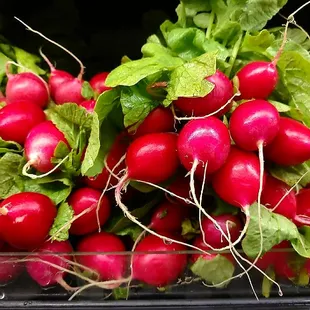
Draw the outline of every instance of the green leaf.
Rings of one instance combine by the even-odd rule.
[[[231,12],[231,19],[235,21],[239,22],[243,30],[247,31],[251,31],[260,30],[264,28],[269,20],[278,13],[281,8],[287,3],[287,0],[228,0],[228,8]]]
[[[185,8],[186,14],[186,15],[190,17],[194,17],[197,13],[202,12],[207,12],[211,10],[211,7],[209,2],[204,0],[182,0],[182,2]]]
[[[185,28],[186,26],[186,19],[187,21],[185,7],[183,3],[182,2],[177,6],[176,11],[178,17],[178,21],[177,24],[180,25],[180,26]]]
[[[107,232],[116,233],[117,233],[131,226],[132,226],[132,221],[130,220],[122,214],[119,214],[112,218],[111,219],[107,225],[106,230]],[[131,211],[131,214],[141,221],[150,211],[150,210],[154,208],[162,198],[162,195],[157,195],[156,197],[151,200],[141,207],[135,209]]]
[[[270,296],[271,289],[274,283],[271,281],[265,276],[264,276],[262,284],[262,294],[265,298],[269,298]],[[267,274],[271,279],[275,281],[275,273],[273,268],[271,267],[269,268],[268,268],[266,272]]]
[[[167,54],[164,57],[160,55],[157,57],[149,57],[124,63],[119,66],[110,72],[105,82],[107,86],[111,87],[115,87],[120,85],[127,86],[133,86],[141,80],[148,76],[158,72],[167,70],[170,71],[179,66],[183,63],[180,58],[171,56]]]
[[[71,206],[67,203],[63,203],[58,207],[58,212],[51,229],[50,230],[48,235],[53,236],[53,240],[59,241],[63,241],[68,240],[69,236],[69,230],[71,226],[72,225],[69,225],[58,233],[56,234],[57,231],[70,221],[71,221],[74,215],[74,212]]]
[[[96,111],[91,114],[93,115],[91,131],[89,139],[87,148],[86,149],[85,156],[81,166],[81,173],[83,176],[87,174],[88,171],[94,166],[96,159],[98,156],[100,149],[100,126],[98,117]]]
[[[229,52],[227,48],[220,43],[216,41],[212,40],[208,40],[204,42],[203,47],[206,53],[216,52],[215,53],[217,54],[217,58],[218,62],[220,60],[225,61],[228,57],[230,53]]]
[[[271,34],[266,28],[258,33],[253,34],[249,33],[246,33],[240,49],[240,53],[249,52],[254,52],[265,53],[268,48],[273,44],[275,38],[273,34]]]
[[[292,109],[289,105],[285,104],[282,103],[277,101],[271,100],[269,99],[268,101],[273,104],[276,109],[277,109],[279,113],[283,113],[291,111]]]
[[[263,254],[270,250],[274,245],[278,244],[284,240],[294,240],[299,238],[299,233],[297,228],[290,220],[283,216],[272,212],[268,209],[261,205],[261,223],[263,239],[263,245],[262,254]],[[255,203],[249,207],[250,215],[250,221],[248,229],[245,237],[242,242],[242,247],[246,255],[251,258],[255,258],[259,254],[260,248],[260,237],[259,226],[258,207],[257,203]]]
[[[0,159],[0,199],[5,199],[13,194],[21,192],[20,191],[18,176],[19,169],[20,165],[23,160],[23,156],[10,152],[5,153]]]
[[[300,53],[293,51],[288,51],[283,53],[278,62],[278,66],[281,70],[281,79],[286,89],[289,96],[288,100],[290,105],[295,108],[300,110],[303,115],[303,120],[306,125],[310,127],[310,61],[304,58]]]
[[[118,287],[114,289],[113,288],[112,294],[114,299],[117,300],[126,299],[128,298],[129,290],[129,289],[126,285],[125,287]]]
[[[160,43],[148,42],[142,46],[141,51],[144,57],[153,57],[161,55],[166,56],[164,55],[176,56],[176,54],[171,51],[171,50],[164,46]]]
[[[93,98],[94,98],[94,91],[89,83],[90,82],[84,81],[82,85],[81,96],[88,100],[89,100]]]
[[[134,225],[132,225],[122,230],[117,232],[116,234],[120,236],[128,236],[134,241],[136,241],[139,236],[140,236],[143,231],[143,230],[140,226]]]
[[[1,154],[9,152],[13,152],[18,153],[22,152],[22,146],[17,143],[13,141],[7,141],[3,140],[0,136],[0,154]]]
[[[192,219],[184,219],[182,223],[182,231],[181,235],[187,240],[189,240],[200,234],[200,229],[198,221],[196,221]]]
[[[210,14],[208,13],[200,13],[196,15],[195,15],[193,19],[194,24],[199,28],[205,29],[208,28],[210,20]]]
[[[117,89],[112,89],[104,92],[99,96],[96,102],[95,109],[94,109],[98,116],[100,123],[106,118],[115,106],[119,103],[118,98],[119,100],[119,93]]]
[[[310,183],[310,173],[306,173],[310,170],[310,161],[307,161],[302,164],[294,166],[290,166],[286,167],[282,166],[272,165],[269,170],[272,176],[284,182],[290,186],[291,187],[298,183],[303,187]],[[303,176],[304,176],[301,180],[299,179]]]
[[[167,97],[164,101],[164,105],[167,106],[173,101],[180,97],[202,97],[207,95],[214,88],[213,84],[205,80],[205,77],[209,76],[215,73],[216,67],[216,53],[206,53],[184,64],[184,65],[177,68],[171,73],[171,78],[167,88]]]
[[[160,104],[157,102],[148,94],[141,88],[137,86],[132,86],[134,87],[123,88],[121,92],[120,102],[121,102],[123,112],[124,116],[124,126],[130,131],[134,131],[152,110]]]
[[[291,243],[295,251],[301,256],[306,258],[310,258],[310,227],[304,226],[299,230],[299,234],[298,237],[293,240],[291,240]]]
[[[43,75],[46,73],[43,69],[39,67],[37,63],[38,63],[42,60],[36,55],[34,55],[14,46],[13,48],[14,50],[17,63],[18,63],[31,71],[39,75]],[[20,72],[29,71],[18,67],[18,72]]]
[[[196,275],[200,277],[205,281],[210,284],[215,285],[232,278],[233,274],[234,274],[235,268],[232,262],[222,255],[220,254],[216,255],[215,257],[211,259],[207,258],[207,254],[198,258],[198,260],[190,267],[191,271]],[[228,282],[218,287],[225,287],[229,284],[229,280]]]
[[[225,46],[233,46],[234,44],[242,33],[242,31],[241,27],[239,23],[230,21],[226,21],[225,23],[218,24],[214,32],[213,31],[213,36],[214,40],[218,41],[224,45]]]
[[[235,215],[238,214],[239,210],[239,209],[225,202],[221,199],[215,194],[214,196],[216,208],[215,209],[212,213],[212,215],[216,216],[224,214],[231,214]]]
[[[7,56],[2,53],[0,53],[0,84],[1,84],[6,76],[6,65],[7,61],[11,60],[11,59],[7,57]],[[1,47],[1,43],[0,45]]]

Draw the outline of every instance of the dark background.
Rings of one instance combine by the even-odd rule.
[[[178,0],[128,1],[107,0],[103,1],[85,0],[52,0],[48,1],[36,0],[19,1],[7,0],[0,0],[0,33],[15,45],[33,53],[38,53],[38,49],[42,46],[43,50],[60,69],[65,69],[74,74],[79,73],[79,66],[73,59],[60,49],[52,45],[37,35],[25,30],[24,26],[14,19],[15,15],[35,29],[63,45],[81,59],[86,68],[85,79],[89,79],[95,73],[112,69],[118,65],[122,56],[127,55],[134,60],[141,57],[140,49],[149,35],[157,31],[160,24],[167,18],[172,20],[176,19],[175,9],[179,2]],[[280,13],[287,16],[307,1],[303,0],[288,0],[288,3]],[[307,22],[310,11],[310,5],[295,17],[297,22],[306,29],[310,30]],[[278,16],[273,19],[271,25],[279,25],[284,23],[284,19]]]

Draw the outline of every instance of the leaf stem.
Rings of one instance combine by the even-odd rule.
[[[210,15],[209,26],[208,24],[206,35],[206,39],[210,39],[211,38],[211,34],[212,30],[215,17],[215,14],[213,10]]]
[[[235,44],[233,48],[231,56],[229,60],[229,67],[225,72],[228,77],[230,77],[231,71],[235,62],[241,45],[243,38],[243,33],[242,33]]]

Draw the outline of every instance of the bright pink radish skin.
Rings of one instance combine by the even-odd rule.
[[[178,140],[178,155],[184,167],[189,171],[192,169],[193,163],[196,160],[200,161],[195,174],[201,180],[204,174],[204,165],[207,165],[207,174],[212,174],[224,164],[228,156],[230,148],[230,136],[227,127],[218,119],[214,117],[209,117],[205,119],[195,120],[190,121],[181,129]]]
[[[200,258],[201,258],[208,261],[213,259],[216,258],[217,255],[221,255],[228,259],[229,261],[235,265],[235,261],[231,253],[221,253],[223,254],[216,253],[212,253],[212,251],[204,242],[202,236],[197,236],[199,237],[196,237],[193,243],[194,246],[205,251],[209,252],[209,254],[192,254],[191,257],[191,262],[194,263]]]
[[[106,79],[109,74],[109,72],[102,72],[95,75],[91,78],[89,82],[94,91],[95,91],[99,94],[100,94],[107,90],[110,90],[111,88],[105,85],[105,83]]]
[[[181,230],[183,220],[189,215],[188,208],[185,208],[181,205],[174,204],[168,201],[165,201],[158,206],[157,206],[152,215],[150,226],[148,227],[156,231],[177,232]]]
[[[93,113],[96,104],[96,100],[90,99],[92,100],[86,100],[81,103],[80,106],[84,107],[87,111],[91,113],[92,111]]]
[[[71,102],[80,105],[85,99],[82,95],[82,90],[83,80],[78,78],[73,78],[75,79],[66,80],[62,83],[55,89],[54,98],[56,104],[62,104]]]
[[[149,113],[148,115],[135,131],[133,133],[129,133],[133,138],[137,138],[144,135],[152,133],[174,132],[174,117],[172,112],[171,109],[159,106]]]
[[[310,159],[310,129],[296,120],[285,117],[280,117],[280,128],[278,133],[275,139],[269,145],[265,147],[264,152],[266,159],[267,159],[277,164],[285,166],[297,165],[302,163],[305,161]]]
[[[42,244],[47,236],[55,218],[57,213],[57,210],[54,204],[49,197],[39,193],[29,192],[23,192],[11,196],[2,201],[0,205],[0,234],[7,243],[14,247],[25,250],[32,250]]]
[[[65,289],[68,286],[64,280],[66,274],[65,270],[60,269],[71,269],[70,262],[72,259],[71,254],[73,251],[71,244],[67,241],[47,241],[39,248],[35,252],[40,254],[31,254],[27,257],[31,260],[26,262],[26,268],[28,273],[31,277],[34,280],[42,287],[52,286],[58,284],[62,285]],[[59,266],[59,268],[54,267],[48,264],[49,263]]]
[[[113,234],[104,232],[99,233],[95,233],[87,236],[80,240],[77,246],[77,252],[93,252],[98,254],[76,255],[76,259],[78,263],[91,269],[98,273],[99,277],[101,281],[118,280],[124,277],[128,267],[128,255],[106,254],[103,253],[107,252],[123,252],[126,250],[124,245],[120,238]]]
[[[47,85],[44,80],[39,77],[33,73],[29,72],[25,72],[17,74],[7,74],[8,80],[6,87],[6,94],[7,104],[15,102],[21,102],[23,101],[28,102],[32,102],[42,108],[46,107],[49,101],[49,90]]]
[[[271,94],[276,87],[278,80],[278,74],[276,66],[273,62],[255,61],[244,66],[237,74],[239,81],[239,91],[241,94],[237,99],[267,99]]]
[[[279,123],[280,117],[276,108],[270,103],[264,100],[253,100],[241,104],[235,109],[230,118],[229,127],[231,135],[235,143],[241,148],[248,151],[254,151],[258,149],[259,145],[266,146],[275,138],[279,130]]]
[[[128,142],[127,133],[120,133],[116,138],[112,146],[106,159],[106,162],[110,170],[111,170],[118,164],[120,160],[125,154],[127,150],[129,144]],[[106,186],[109,178],[111,176],[110,180],[109,185],[113,186],[117,184],[118,180],[114,176],[110,175],[110,172],[104,167],[101,173],[96,176],[92,177],[86,177],[83,179],[86,185],[95,189],[99,189],[103,190]],[[114,175],[118,175],[121,170],[125,169],[125,161],[122,161],[113,171]]]
[[[161,239],[153,235],[148,235],[138,243],[135,252],[151,252],[144,254],[135,254],[133,257],[133,263],[132,267],[133,271],[133,279],[137,280],[156,287],[163,287],[175,281],[183,272],[187,263],[187,255],[183,253],[181,254],[177,251],[185,251],[188,249],[183,245],[172,243],[166,243]],[[172,234],[160,232],[160,234],[175,240],[175,238]],[[153,252],[163,252],[161,253],[151,253]],[[167,253],[165,252],[176,252],[174,253]]]
[[[229,242],[225,239],[220,231],[216,227],[212,221],[205,217],[202,221],[202,228],[204,235],[204,241],[212,247],[219,249],[229,245]],[[235,242],[238,238],[242,230],[243,226],[240,220],[237,216],[229,214],[221,214],[223,215],[213,216],[213,217],[225,233],[227,233],[227,225],[231,241],[231,242]]]
[[[0,261],[0,285],[5,285],[13,281],[19,277],[24,270],[24,264],[21,262],[15,262],[23,258],[23,256],[16,255],[16,256],[11,255],[11,253],[15,253],[20,251],[18,249],[14,248],[7,244],[6,244],[1,248]],[[5,254],[8,253],[7,255]]]
[[[238,149],[236,146],[232,146],[230,153],[224,166],[214,174],[212,184],[215,191],[221,199],[234,206],[245,209],[255,202],[258,196],[259,187],[260,167],[259,160],[256,154]]]
[[[31,102],[16,102],[5,106],[0,111],[0,137],[5,140],[14,141],[20,144],[24,144],[26,138],[30,130],[34,127],[40,123],[45,121],[46,119],[45,115],[42,109],[37,105]]]
[[[305,225],[310,226],[310,190],[309,188],[305,188],[300,190],[296,196],[296,202],[297,206],[295,220],[294,222],[299,226],[301,226]]]
[[[264,206],[270,209],[277,207],[274,212],[282,215],[292,220],[295,218],[296,214],[297,203],[296,201],[295,192],[291,191],[287,196],[286,194],[291,189],[288,185],[282,181],[275,178],[270,175],[267,175],[265,185],[262,194],[261,201]],[[285,194],[286,196],[279,205],[280,201]]]
[[[177,143],[178,135],[173,133],[154,133],[145,135],[135,140],[129,147],[126,154],[126,163],[128,170],[126,180],[133,179],[145,181],[153,183],[159,183],[164,181],[171,177],[176,171],[179,165],[179,162],[177,154]]]
[[[98,229],[98,226],[96,212],[99,201],[101,195],[101,191],[86,187],[84,187],[76,190],[69,196],[67,202],[72,207],[75,217],[87,209],[90,209],[90,211],[86,213],[72,223],[70,229],[70,234],[75,235],[82,235],[94,232]],[[98,210],[99,219],[101,226],[105,224],[108,219],[110,215],[111,209],[110,202],[106,196],[102,196],[100,206]]]
[[[233,86],[231,82],[227,76],[223,73],[217,69],[216,73],[206,78],[206,80],[214,84],[214,88],[209,94],[204,97],[197,97],[191,98],[181,97],[176,100],[174,104],[178,109],[188,116],[205,116],[217,111],[226,104],[232,98],[233,94]],[[230,103],[217,113],[216,112],[215,116],[220,117],[231,109],[232,104]]]
[[[46,121],[41,123],[36,126],[31,130],[26,138],[25,145],[25,155],[27,160],[34,168],[40,172],[44,173],[49,171],[53,169],[55,165],[50,161],[54,156],[55,149],[60,142],[64,142],[67,146],[68,143],[64,136],[64,134],[60,131],[57,128],[51,121]]]

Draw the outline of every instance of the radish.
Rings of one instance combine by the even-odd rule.
[[[149,227],[156,231],[160,231],[171,232],[181,231],[183,220],[190,214],[185,210],[189,209],[180,205],[174,204],[168,201],[165,201],[155,208],[152,214],[151,221]]]
[[[310,189],[308,188],[304,188],[306,189],[301,189],[296,196],[296,206],[297,204],[295,220],[294,222],[299,226],[305,225],[310,226]]]
[[[92,100],[85,100],[79,105],[83,107],[90,113],[93,112],[96,104],[96,100],[90,99]]]
[[[30,102],[17,102],[4,106],[0,111],[0,137],[5,140],[14,141],[20,144],[24,144],[26,138],[30,130],[34,127],[40,123],[44,122],[46,119],[45,115],[43,111],[39,106],[34,103]]]
[[[78,189],[71,193],[67,201],[72,208],[76,217],[84,211],[88,209],[89,211],[82,216],[76,219],[71,225],[69,232],[73,235],[84,235],[90,233],[95,232],[97,228],[105,224],[108,219],[110,215],[111,209],[110,202],[106,196],[101,196],[101,192],[97,190],[87,187],[83,187]],[[96,219],[98,214],[98,220]]]
[[[48,65],[50,69],[50,74],[48,82],[48,84],[51,96],[54,100],[55,96],[55,92],[59,85],[66,81],[75,79],[74,78],[74,76],[73,76],[69,73],[65,71],[56,69],[52,64],[48,58],[44,55],[41,49],[40,50],[40,54],[45,61]]]
[[[202,229],[202,238],[203,242],[209,244],[214,248],[221,248],[230,244],[225,238],[224,240],[221,233],[210,219],[204,218],[201,223]],[[221,214],[223,215],[213,216],[213,217],[225,233],[227,233],[229,229],[229,234],[231,242],[235,242],[238,238],[242,230],[242,225],[240,220],[237,216],[229,214]]]
[[[109,74],[109,72],[102,72],[98,73],[91,78],[89,82],[94,91],[100,94],[107,90],[110,90],[111,88],[105,85],[105,83],[106,79]]]
[[[72,288],[65,282],[64,278],[66,274],[65,270],[70,267],[70,260],[72,260],[71,254],[73,251],[71,244],[67,241],[54,241],[52,242],[45,242],[40,248],[36,249],[36,254],[30,254],[26,263],[26,268],[28,273],[31,277],[34,280],[42,287],[52,286],[58,284],[64,287],[65,289],[69,290]],[[55,267],[50,264],[56,265]]]
[[[170,132],[174,131],[174,117],[172,112],[170,108],[165,108],[161,106],[159,106],[150,112],[146,118],[144,120],[133,133],[129,132],[129,134],[133,136],[133,138],[137,138],[143,135],[149,134],[152,133],[159,133]]]
[[[55,88],[53,96],[54,96],[54,100],[56,104],[62,104],[68,102],[76,103],[77,104],[81,104],[85,100],[82,95],[82,88],[83,82],[82,78],[84,74],[84,68],[83,64],[75,55],[65,48],[58,43],[48,38],[44,35],[28,26],[26,23],[15,17],[18,21],[22,23],[27,29],[37,34],[49,42],[55,45],[63,50],[73,57],[80,65],[80,72],[77,78],[72,79],[67,76],[69,78],[64,77],[66,74],[61,73],[63,80],[63,82],[55,84]],[[50,67],[50,68],[52,72],[52,67]]]
[[[12,246],[24,250],[32,250],[42,244],[47,236],[57,214],[57,210],[54,204],[49,197],[39,193],[29,192],[21,192],[23,193],[14,194],[2,201],[0,205],[0,233],[4,240]]]
[[[215,85],[212,91],[204,97],[195,97],[191,98],[183,97],[178,98],[173,104],[182,112],[188,116],[204,116],[214,112],[218,111],[214,116],[220,117],[230,110],[232,105],[231,103],[227,104],[233,96],[233,86],[231,82],[227,76],[223,73],[221,71],[217,70],[215,74],[207,77],[205,79]]]
[[[84,177],[83,182],[90,187],[103,190],[105,187],[110,185],[113,186],[117,184],[119,180],[114,176],[119,174],[121,170],[125,169],[125,163],[121,159],[125,154],[128,147],[127,133],[120,133],[116,138],[110,149],[105,161],[105,166],[102,170],[101,173],[93,177]],[[110,173],[113,169],[113,175]]]
[[[266,182],[262,194],[261,201],[264,206],[270,209],[274,212],[282,215],[292,220],[295,218],[297,205],[295,194],[292,190],[287,196],[286,193],[291,189],[288,185],[282,181],[275,178],[270,175],[266,175]]]
[[[264,100],[253,100],[240,104],[234,111],[231,116],[229,123],[229,127],[231,135],[237,146],[247,151],[254,151],[258,149],[260,170],[259,175],[259,187],[257,200],[258,202],[258,223],[261,240],[261,244],[260,251],[257,257],[257,260],[261,254],[263,246],[263,240],[261,222],[260,216],[261,212],[261,198],[264,182],[264,163],[263,148],[274,140],[279,131],[280,116],[276,108],[270,103]]]
[[[49,101],[49,90],[47,85],[44,80],[40,77],[31,72],[24,72],[16,74],[12,74],[7,72],[8,81],[6,87],[6,103],[9,104],[15,102],[31,102],[37,105],[42,108],[46,107]]]
[[[235,261],[233,256],[229,253],[211,253],[209,254],[192,254],[190,259],[192,263],[194,263],[200,258],[202,258],[208,261],[214,259],[217,255],[221,255],[228,259],[229,261],[235,265]],[[195,238],[193,244],[198,247],[206,250],[210,250],[210,248],[208,248],[203,240],[202,236],[199,236]]]
[[[185,168],[190,172],[196,164],[195,176],[196,174],[199,179],[202,179],[204,172],[204,166],[207,165],[207,174],[212,174],[224,164],[228,156],[230,148],[230,136],[227,127],[218,119],[214,117],[209,117],[205,119],[193,120],[190,121],[181,129],[178,140],[178,152],[181,162]]]
[[[21,262],[17,262],[20,258],[20,256],[16,255],[13,256],[12,253],[20,252],[19,251],[19,250],[10,246],[10,245],[6,244],[1,248],[0,263],[0,286],[5,285],[13,281],[19,277],[22,273],[24,270],[24,264]]]
[[[32,166],[37,170],[42,173],[46,173],[52,170],[56,166],[50,161],[54,156],[55,149],[60,142],[64,143],[69,147],[68,143],[63,133],[57,129],[57,127],[50,121],[46,121],[41,123],[36,126],[31,130],[26,138],[25,145],[25,156],[28,162],[24,167],[23,174],[28,176],[27,171],[30,166]]]
[[[132,278],[152,286],[161,287],[166,286],[174,281],[184,272],[187,262],[187,254],[177,252],[186,251],[187,248],[183,245],[175,243],[165,243],[162,239],[153,235],[149,235],[139,242],[135,250],[135,253],[133,257],[132,268]],[[172,239],[175,237],[171,234],[162,232],[161,234]],[[151,253],[153,252],[160,252],[158,253]]]
[[[285,117],[280,117],[280,128],[278,133],[275,139],[264,150],[265,157],[269,160],[277,164],[285,166],[297,165],[302,163],[305,161],[310,159],[310,129],[296,120]]]
[[[128,258],[126,254],[122,255],[121,252],[125,252],[125,247],[123,243],[120,238],[113,234],[105,232],[96,233],[86,236],[79,241],[77,245],[77,251],[82,253],[86,253],[85,255],[81,254],[75,256],[76,261],[82,265],[92,269],[99,274],[99,280],[103,281],[114,280],[118,280],[123,278],[127,270]],[[107,252],[111,253],[115,252],[117,254],[104,254]],[[89,252],[90,254],[86,254]]]

